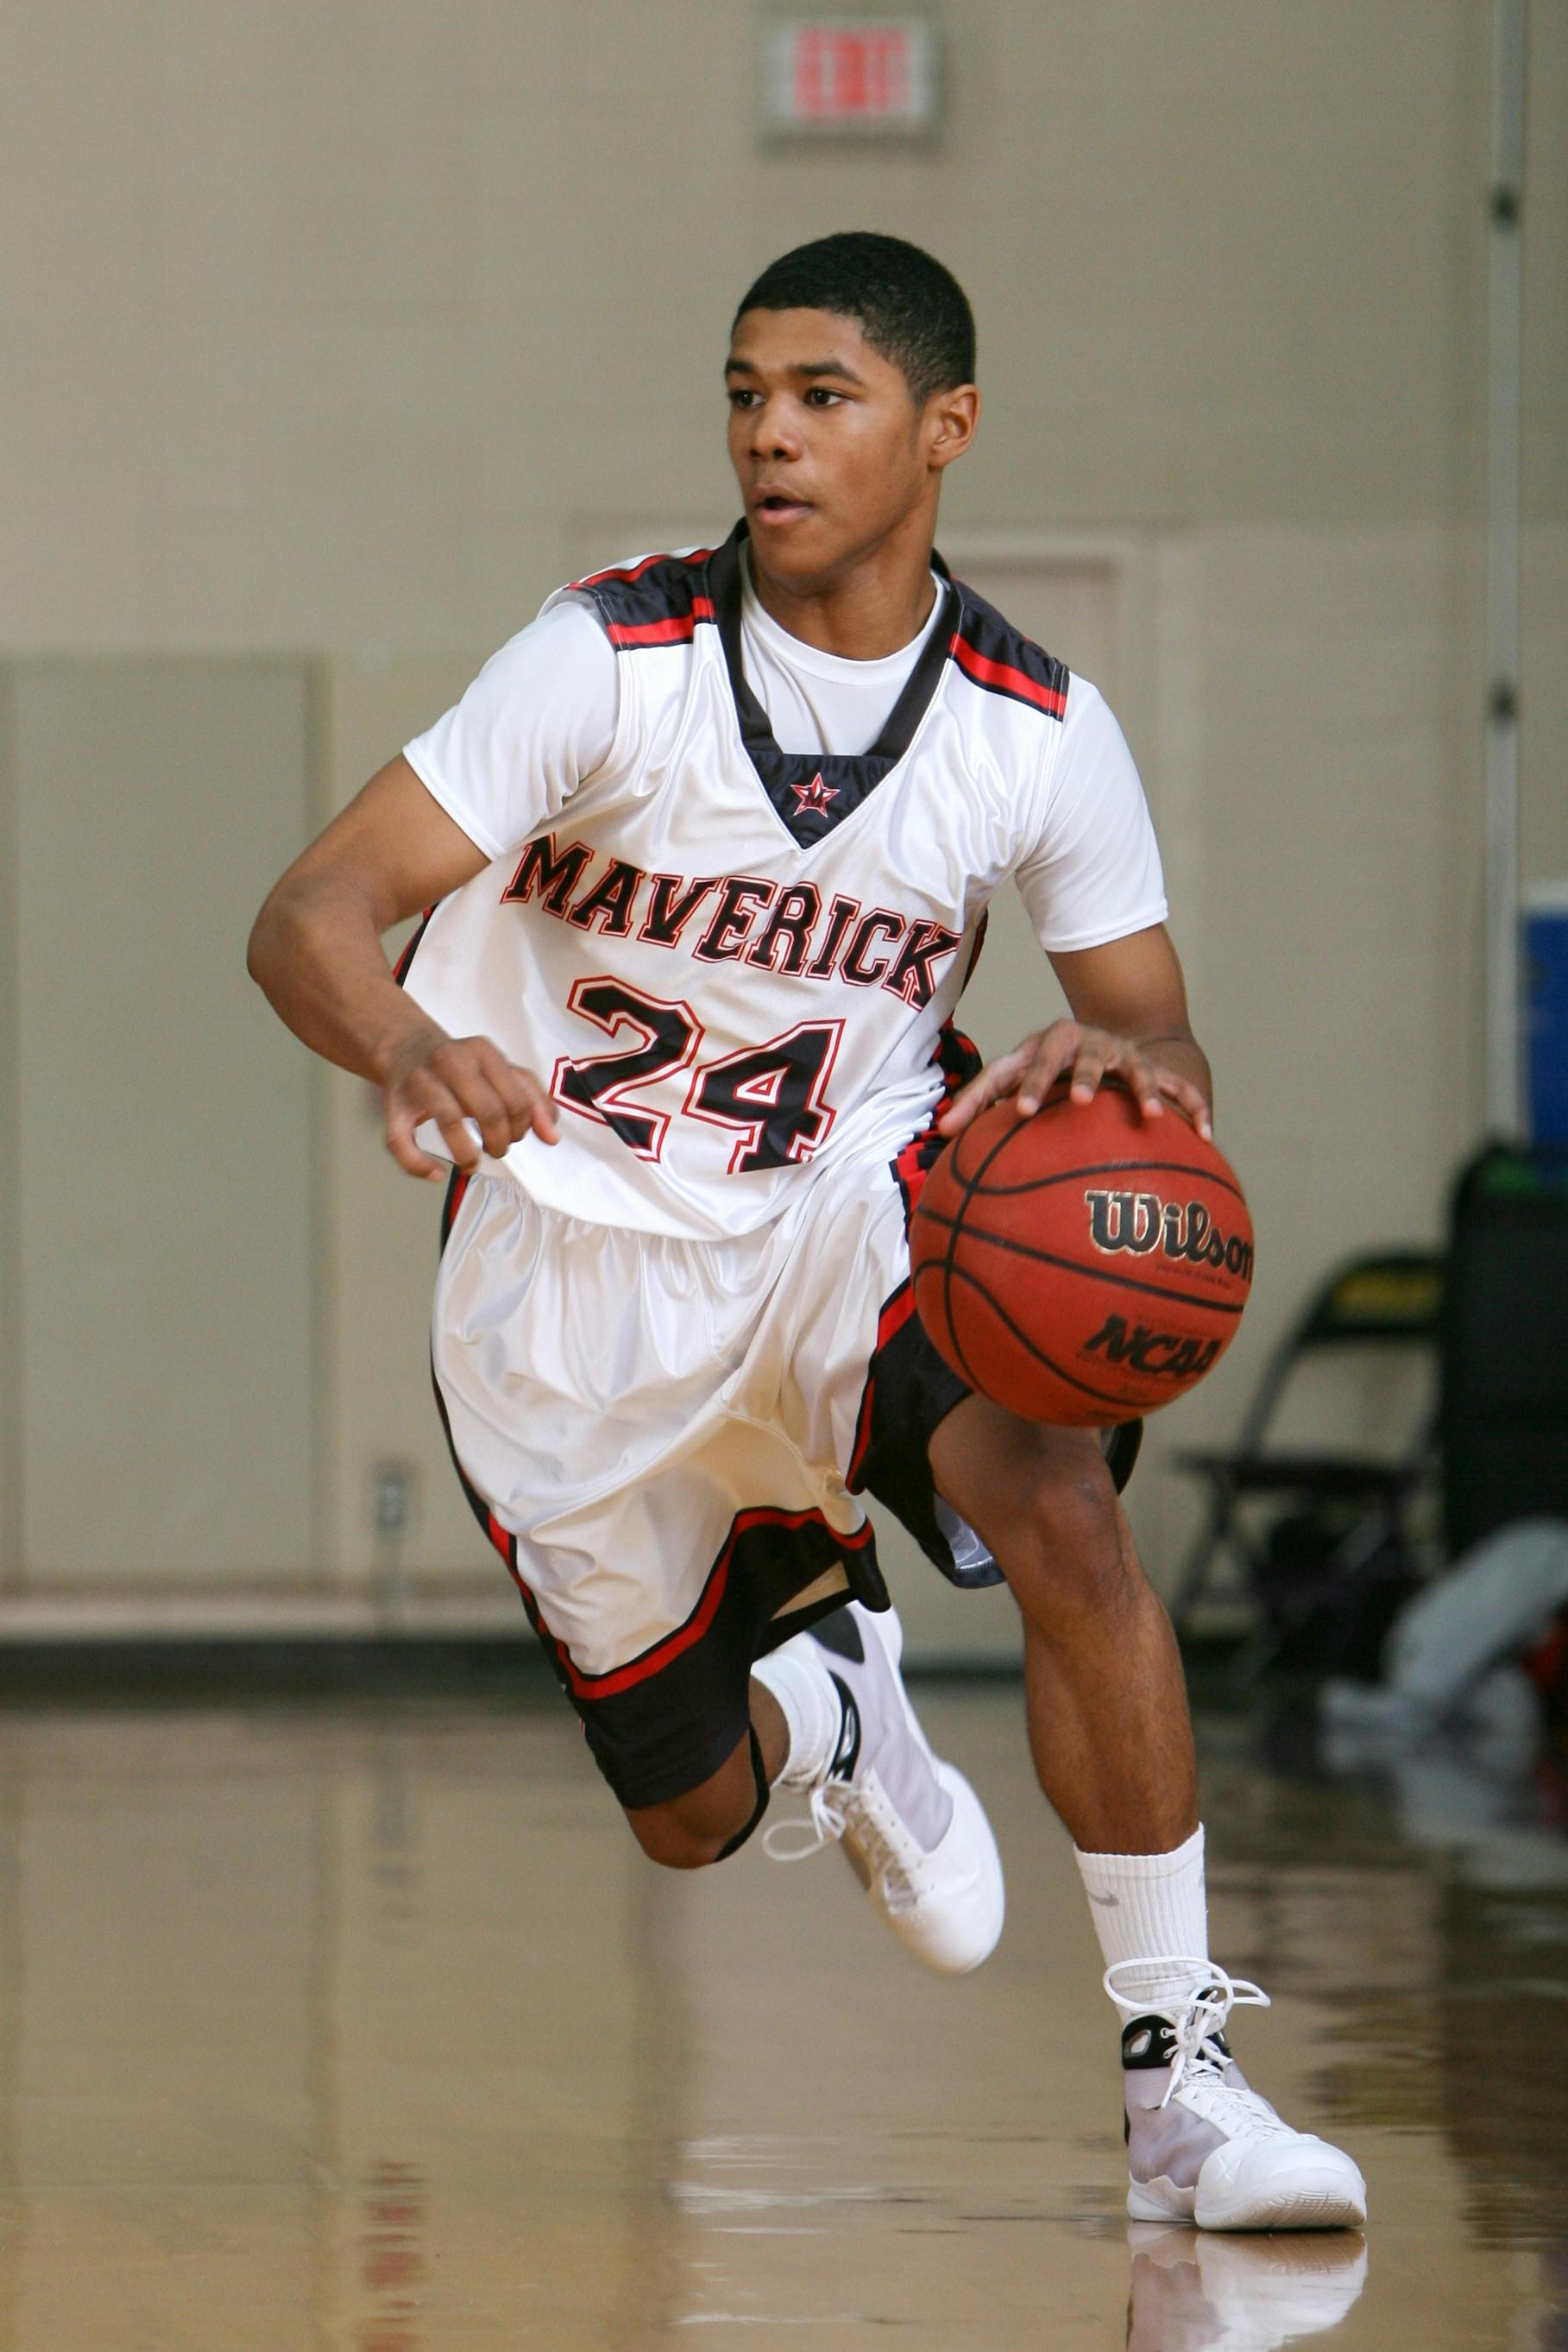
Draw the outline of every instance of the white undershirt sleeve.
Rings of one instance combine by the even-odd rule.
[[[591,605],[573,597],[556,604],[494,654],[455,707],[404,748],[404,756],[438,803],[487,857],[494,859],[526,840],[562,809],[580,783],[604,763],[613,742],[619,710],[617,656]]]
[[[1158,845],[1137,771],[1119,726],[1098,689],[1074,673],[1048,786],[1044,822],[1038,840],[1017,868],[1017,882],[1041,945],[1047,952],[1068,952],[1099,946],[1164,921],[1167,911]]]

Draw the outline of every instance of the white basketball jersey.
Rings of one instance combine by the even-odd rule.
[[[1048,897],[1052,862],[1086,855],[1051,826],[1054,771],[1070,686],[1069,672],[943,572],[944,609],[874,744],[858,757],[784,752],[744,674],[741,653],[742,527],[718,550],[655,556],[577,582],[567,593],[591,598],[618,658],[619,715],[608,758],[560,801],[558,813],[433,910],[402,967],[408,991],[451,1034],[484,1034],[550,1085],[562,1137],[553,1149],[529,1136],[507,1154],[507,1172],[546,1206],[594,1222],[698,1239],[751,1231],[781,1213],[813,1163],[847,1154],[891,1157],[924,1125],[943,1087],[938,1045],[973,962],[988,900],[1026,861]],[[1136,813],[1114,813],[1127,840],[1113,845],[1118,884],[1101,939],[1163,919],[1157,855],[1134,774]]]

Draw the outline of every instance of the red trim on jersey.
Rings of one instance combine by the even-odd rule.
[[[907,1322],[915,1310],[913,1279],[907,1278],[886,1300],[880,1314],[872,1369],[866,1381],[857,1422],[855,1437],[845,1482],[852,1490],[856,1490],[866,1453],[869,1449],[875,1388],[874,1358]]]
[[[986,657],[958,634],[955,634],[949,649],[961,668],[977,683],[1014,696],[1057,718],[1064,717],[1066,698],[1064,692],[1040,683],[1014,667]]]
[[[911,1137],[896,1156],[893,1164],[895,1176],[903,1191],[908,1217],[912,1218],[930,1170],[922,1158],[936,1136],[937,1123],[950,1107],[961,1087],[951,1079],[945,1079],[943,1092],[933,1109],[926,1126]]]
[[[612,644],[618,647],[643,646],[692,641],[697,623],[715,620],[714,605],[709,598],[699,595],[693,598],[691,613],[643,624],[607,623],[607,633]]]
[[[895,1174],[903,1188],[911,1216],[917,1202],[919,1192],[923,1185],[925,1172],[920,1162],[920,1151],[930,1137],[929,1127],[908,1140],[896,1156],[894,1162]],[[947,1107],[945,1097],[938,1111]]]
[[[572,588],[584,589],[607,581],[634,582],[653,566],[665,562],[681,562],[695,566],[706,562],[715,551],[706,547],[683,555],[664,552],[649,555],[632,567],[611,567],[571,583]]]
[[[471,1180],[472,1171],[455,1171],[445,1205],[443,1230],[443,1246],[449,1237]]]

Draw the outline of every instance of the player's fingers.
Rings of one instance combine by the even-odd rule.
[[[1079,1049],[1079,1032],[1071,1026],[1045,1033],[1035,1047],[1019,1084],[1019,1107],[1021,1116],[1032,1117]]]
[[[450,1113],[436,1115],[435,1121],[455,1165],[461,1171],[471,1174],[477,1171],[485,1150],[481,1131],[472,1118],[459,1108],[455,1108]]]
[[[980,1112],[1013,1090],[1029,1064],[1029,1048],[1022,1047],[988,1064],[962,1088],[937,1121],[938,1131],[950,1135],[959,1132]]]
[[[511,1111],[499,1092],[479,1067],[472,1065],[465,1073],[460,1087],[455,1089],[459,1108],[458,1117],[477,1126],[485,1151],[494,1159],[503,1158],[515,1139]],[[443,1134],[449,1133],[443,1120]]]
[[[405,1172],[428,1181],[444,1182],[451,1171],[444,1163],[419,1148],[414,1139],[414,1129],[423,1116],[396,1097],[389,1101],[385,1119],[385,1140],[389,1153]]]
[[[506,1108],[510,1122],[510,1139],[516,1142],[532,1130],[549,1144],[559,1139],[556,1108],[547,1088],[533,1072],[512,1063],[486,1041],[482,1041],[482,1066]]]
[[[557,1108],[547,1089],[530,1076],[529,1082],[533,1096],[530,1116],[533,1132],[548,1144],[553,1145],[559,1141],[559,1129]]]
[[[538,1086],[531,1074],[510,1062],[502,1052],[485,1039],[474,1043],[471,1055],[484,1079],[489,1084],[501,1106],[507,1118],[508,1144],[529,1132]]]
[[[1071,1058],[1071,1096],[1073,1102],[1082,1105],[1092,1101],[1104,1075],[1107,1055],[1105,1045],[1096,1038],[1089,1037],[1082,1041]]]
[[[1183,1111],[1199,1134],[1207,1140],[1213,1139],[1212,1113],[1207,1099],[1196,1085],[1172,1072],[1162,1070],[1158,1074],[1158,1081],[1162,1093]]]
[[[992,1102],[1007,1090],[1009,1083],[1000,1063],[988,1064],[962,1087],[937,1121],[938,1130],[950,1134],[958,1132]]]
[[[1141,1053],[1125,1041],[1115,1041],[1104,1056],[1104,1068],[1117,1072],[1138,1103],[1141,1114],[1145,1119],[1163,1116],[1165,1105],[1160,1076]]]
[[[409,1115],[410,1132],[427,1121],[436,1125],[457,1169],[470,1174],[477,1169],[482,1152],[479,1133],[465,1107],[455,1093],[427,1067],[417,1071],[393,1091],[392,1101]],[[392,1107],[389,1103],[389,1131]]]

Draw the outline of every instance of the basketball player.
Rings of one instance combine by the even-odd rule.
[[[951,1972],[978,1965],[1002,1927],[1002,1872],[985,1813],[960,1772],[931,1751],[899,1680],[900,1633],[878,1570],[862,1495],[876,1494],[958,1582],[1006,1577],[1025,1620],[1028,1730],[1040,1782],[1073,1837],[1124,2035],[1132,2213],[1223,2229],[1359,2223],[1365,2190],[1348,2157],[1287,2126],[1244,2082],[1222,2035],[1232,2001],[1263,1999],[1209,1961],[1190,1720],[1170,1624],[1137,1562],[1105,1453],[1092,1433],[1025,1423],[969,1390],[938,1359],[910,1309],[906,1223],[926,1169],[980,1108],[1009,1095],[1027,1117],[1063,1073],[1082,1101],[1113,1072],[1149,1119],[1209,1121],[1207,1066],[1190,1033],[1152,831],[1133,761],[1103,698],[947,575],[933,548],[941,478],[972,442],[979,410],[970,308],[947,270],[901,240],[853,233],[807,245],[768,268],[738,305],[725,373],[743,520],[718,548],[632,560],[565,588],[490,661],[456,707],[385,767],[275,887],[254,929],[250,967],[285,1021],[316,1051],[379,1086],[398,1165],[449,1187],[433,1332],[436,1389],[458,1470],[644,1853],[674,1869],[721,1862],[754,1832],[779,1785],[804,1795],[809,1818],[768,1832],[787,1855],[840,1841],[874,1905],[917,1958]],[[995,891],[1014,880],[1072,1010],[986,1067],[950,1024]],[[419,908],[434,907],[395,980],[380,937]]]

